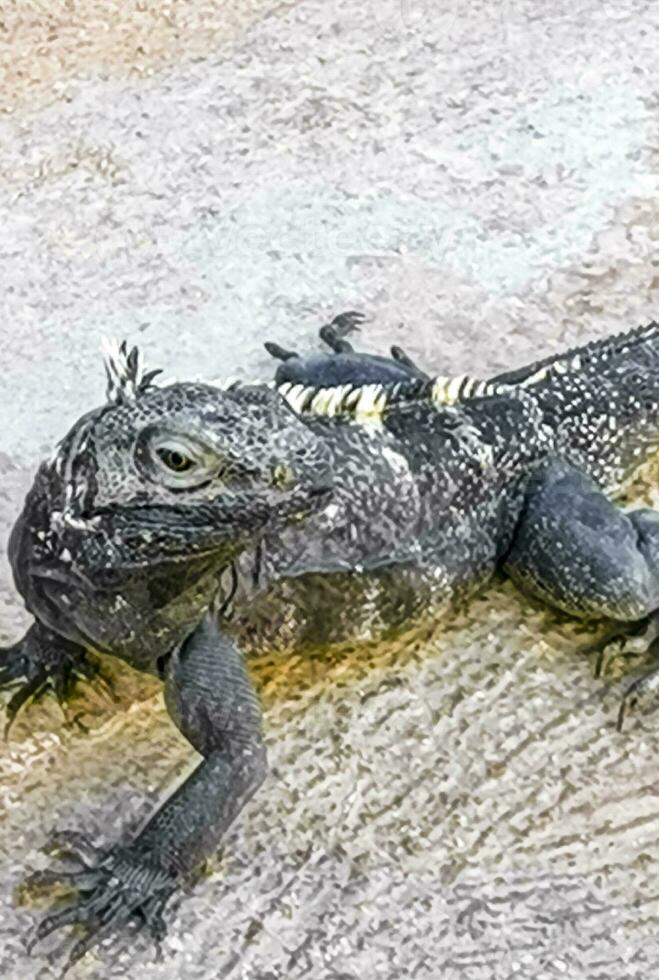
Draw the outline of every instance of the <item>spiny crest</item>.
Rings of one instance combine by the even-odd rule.
[[[409,402],[427,402],[439,408],[452,406],[470,399],[508,394],[514,391],[525,391],[547,382],[593,366],[596,358],[612,357],[652,338],[659,328],[653,324],[648,327],[614,339],[610,342],[595,342],[589,347],[537,363],[529,367],[503,374],[490,382],[467,375],[437,377],[429,380],[418,379],[390,384],[347,385],[319,388],[289,383],[282,384],[277,389],[296,413],[331,417],[346,416],[359,421],[377,420],[389,409]]]
[[[521,370],[519,380],[513,380],[511,375],[507,375],[505,382],[500,376],[496,382],[499,388],[512,387],[529,388],[546,380],[580,370],[582,366],[581,355],[574,355],[568,360],[561,360],[551,363],[543,364],[530,374],[523,376]]]
[[[386,391],[385,387],[376,384],[357,386],[349,384],[334,387],[318,388],[299,384],[285,383],[278,387],[278,391],[297,414],[310,414],[328,417],[347,414],[356,417],[364,417],[369,414],[380,413],[384,407],[382,399]]]
[[[623,356],[647,344],[655,344],[659,338],[659,323],[653,321],[646,325],[608,337],[592,341],[580,347],[576,347],[564,352],[551,355],[527,366],[500,374],[495,380],[500,384],[531,385],[550,376],[597,367],[617,357]]]
[[[505,387],[464,375],[452,378],[441,376],[430,380],[418,379],[392,384],[341,385],[334,387],[315,388],[299,384],[285,383],[278,387],[279,393],[297,414],[308,414],[325,417],[346,416],[361,422],[378,421],[386,411],[400,405],[416,402],[426,402],[438,407],[451,406],[466,399],[493,395],[504,391]]]
[[[454,377],[439,376],[431,381],[430,399],[435,406],[439,407],[448,405],[450,406],[471,398],[486,397],[500,393],[504,387],[467,375],[461,375]]]
[[[109,402],[118,404],[133,400],[152,386],[154,378],[162,372],[159,368],[144,374],[141,353],[135,345],[129,350],[125,340],[120,344],[115,340],[105,339],[102,344],[107,381],[106,396]]]
[[[576,356],[580,363],[577,366],[593,363],[626,354],[644,344],[653,343],[659,339],[659,323],[652,320],[649,324],[616,334],[612,336],[590,342],[580,347],[574,348],[562,355],[557,355],[558,358],[570,360]],[[571,363],[570,367],[576,367]]]

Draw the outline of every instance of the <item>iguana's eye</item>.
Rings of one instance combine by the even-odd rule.
[[[190,470],[195,464],[194,460],[178,449],[167,447],[158,447],[156,450],[158,456],[167,467],[174,472],[178,473],[182,473]]]
[[[160,425],[151,425],[145,427],[137,436],[135,448],[135,463],[140,472],[148,479],[174,492],[198,490],[211,481],[220,479],[223,460],[216,451],[191,434],[172,431]]]

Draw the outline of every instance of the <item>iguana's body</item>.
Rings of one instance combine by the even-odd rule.
[[[239,588],[228,608],[252,642],[312,645],[360,636],[407,621],[412,613],[476,590],[500,567],[511,546],[532,474],[551,458],[567,462],[613,497],[623,490],[643,462],[659,448],[659,327],[652,326],[548,358],[485,383],[462,378],[418,382],[411,378],[399,387],[383,386],[390,400],[382,413],[339,407],[336,416],[319,415],[308,406],[317,389],[279,388],[293,405],[307,404],[301,413],[310,429],[330,447],[335,490],[331,505],[296,528],[265,535],[256,548],[246,550],[238,560]],[[477,392],[477,397],[461,397],[459,409],[447,404],[460,389]],[[316,378],[323,368],[320,356],[311,358],[310,374]],[[340,356],[329,359],[334,380],[342,368]],[[351,378],[362,355],[354,355],[345,372]],[[296,377],[303,377],[307,361],[301,358]],[[499,391],[498,397],[478,397],[481,391]],[[342,398],[350,401],[350,383]]]
[[[419,611],[472,591],[501,569],[555,605],[582,617],[636,621],[659,609],[659,516],[646,510],[625,517],[601,492],[617,492],[659,443],[659,327],[651,327],[540,363],[490,382],[428,381],[401,351],[396,353],[394,385],[357,389],[361,363],[369,380],[380,364],[340,343],[330,364],[332,381],[345,379],[345,388],[332,389],[244,387],[223,392],[198,384],[156,389],[140,379],[135,354],[111,361],[110,404],[79,422],[39,472],[9,545],[17,584],[36,622],[23,640],[5,653],[1,683],[25,675],[27,682],[10,703],[10,716],[52,678],[60,695],[72,670],[85,670],[85,649],[111,653],[164,678],[167,704],[176,723],[205,760],[133,841],[75,879],[85,894],[80,905],[46,919],[37,936],[69,922],[87,922],[90,934],[73,949],[74,960],[103,932],[137,913],[157,936],[162,930],[162,910],[181,879],[209,854],[266,773],[258,707],[237,648],[246,630],[253,642],[313,645],[394,626]],[[304,378],[305,361],[283,351],[297,378]],[[323,360],[313,359],[309,377],[323,377]]]

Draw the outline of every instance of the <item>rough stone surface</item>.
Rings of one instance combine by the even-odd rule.
[[[271,18],[269,5],[244,7],[248,33],[210,37],[202,52],[185,31],[162,42],[174,68],[122,80],[130,56],[60,58],[64,99],[0,121],[1,433],[0,540],[4,543],[37,462],[76,417],[102,398],[99,338],[112,333],[143,344],[150,361],[181,377],[268,374],[263,339],[312,348],[316,325],[345,307],[370,313],[361,341],[371,351],[401,342],[428,367],[482,374],[652,319],[658,302],[657,145],[659,11],[653,2],[418,0],[308,0]],[[390,647],[258,658],[253,667],[265,703],[272,775],[229,836],[211,876],[198,883],[174,914],[162,964],[145,943],[106,945],[71,972],[77,977],[206,980],[399,980],[641,980],[659,968],[659,818],[657,814],[659,723],[649,708],[635,712],[621,736],[613,728],[626,663],[614,658],[605,679],[595,680],[575,627],[532,607],[508,587],[488,593],[449,624],[424,624]],[[53,829],[85,827],[108,842],[136,823],[194,759],[165,716],[157,691],[122,674],[114,707],[90,693],[69,709],[91,732],[65,726],[53,704],[29,710],[1,754],[0,975],[16,980],[59,976],[43,955],[28,959],[22,944],[37,909],[17,902],[25,872],[49,863],[42,850]],[[0,573],[0,643],[14,638],[26,620],[3,561]],[[27,26],[25,71],[42,82],[55,76]],[[203,17],[204,3],[171,4],[178,15]],[[126,19],[127,45],[141,44],[140,31]],[[111,23],[115,4],[88,5]],[[48,17],[33,3],[35,38]]]

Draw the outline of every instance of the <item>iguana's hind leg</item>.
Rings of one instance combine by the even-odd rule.
[[[550,461],[529,480],[522,513],[503,567],[520,587],[549,603],[579,618],[633,624],[659,616],[659,513],[647,508],[626,513],[612,503],[588,477],[563,462]],[[630,695],[659,686],[657,671],[653,671],[632,685]],[[656,630],[649,629],[649,641],[656,637]]]
[[[350,384],[355,385],[392,383],[427,377],[399,347],[393,347],[391,358],[357,352],[346,339],[346,335],[359,329],[359,324],[366,318],[361,314],[351,310],[339,315],[320,329],[320,337],[331,349],[331,353],[316,353],[304,355],[286,349],[272,342],[265,342],[266,350],[274,357],[282,362],[277,368],[275,379],[278,384],[287,383],[317,388]]]
[[[97,852],[84,838],[79,872],[39,872],[39,884],[63,881],[80,892],[79,900],[43,920],[34,934],[33,945],[64,925],[83,925],[86,933],[73,945],[68,966],[82,957],[101,937],[134,919],[159,942],[165,933],[164,909],[174,893],[218,847],[222,836],[263,781],[266,773],[266,754],[261,731],[261,713],[258,700],[239,652],[208,617],[171,657],[164,670],[166,704],[175,724],[203,757],[198,766],[158,810],[134,840]]]
[[[93,680],[99,673],[97,665],[89,659],[83,647],[60,636],[36,621],[20,641],[7,648],[0,648],[0,690],[16,688],[6,707],[7,720],[5,730],[6,737],[19,711],[26,705],[41,698],[49,690],[53,690],[60,704],[65,704],[78,679]]]
[[[336,353],[355,353],[353,346],[345,338],[346,334],[359,330],[359,325],[365,318],[362,314],[352,311],[337,315],[329,324],[322,327],[319,332],[320,337]],[[428,379],[429,375],[415,363],[399,345],[392,345],[390,349],[391,359],[401,366],[408,370],[413,377]],[[374,358],[374,355],[358,354],[362,358]]]
[[[360,323],[366,319],[364,315],[356,311],[347,311],[334,317],[331,322],[322,326],[319,330],[319,338],[329,346],[334,353],[354,353],[353,347],[345,338],[347,334],[358,331]],[[276,359],[285,362],[295,358],[303,360],[304,356],[295,351],[290,350],[272,341],[267,341],[263,344],[267,352]]]

